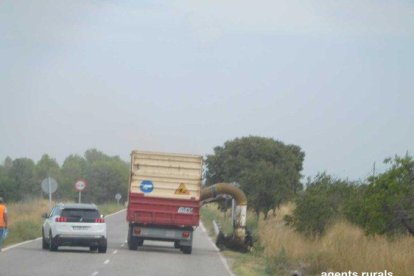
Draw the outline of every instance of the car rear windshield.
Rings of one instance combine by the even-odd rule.
[[[99,210],[91,209],[64,209],[63,211],[62,209],[61,217],[63,217],[67,218],[67,222],[95,222],[96,219],[101,217],[98,211]]]

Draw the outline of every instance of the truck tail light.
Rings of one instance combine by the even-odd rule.
[[[54,220],[57,222],[67,222],[67,218],[65,217],[58,217]]]
[[[140,235],[141,233],[141,228],[137,227],[134,227],[133,229],[134,235]]]
[[[182,237],[187,239],[188,238],[190,237],[190,232],[185,231],[183,232],[182,233]]]
[[[104,223],[105,222],[104,218],[98,218],[94,220],[96,221],[94,222],[99,223]]]

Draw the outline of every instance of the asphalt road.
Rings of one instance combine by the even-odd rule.
[[[59,247],[59,252],[52,252],[41,249],[41,239],[26,242],[17,246],[10,246],[0,253],[0,276],[52,276],[56,275],[85,276],[169,275],[233,275],[226,267],[225,262],[209,238],[203,227],[198,227],[194,235],[192,255],[186,255],[173,247],[173,243],[165,242],[145,241],[143,247],[139,247],[137,251],[128,251],[126,242],[127,226],[125,219],[125,210],[106,217],[108,237],[108,250],[106,254],[100,254],[96,252],[91,253],[88,248],[76,247]]]

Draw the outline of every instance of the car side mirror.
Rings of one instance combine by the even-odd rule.
[[[47,213],[43,213],[42,216],[42,218],[47,219],[49,217]]]

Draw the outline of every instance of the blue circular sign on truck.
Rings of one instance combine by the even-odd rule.
[[[151,182],[153,181],[147,180],[143,180],[140,185],[140,190],[145,193],[149,193],[153,191],[154,187],[153,183]]]

